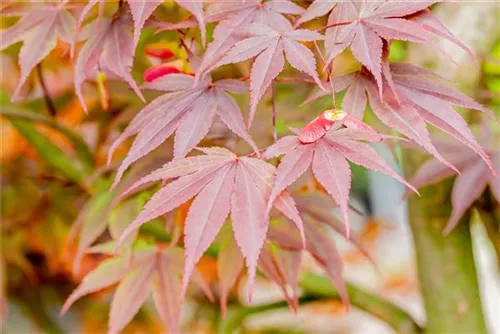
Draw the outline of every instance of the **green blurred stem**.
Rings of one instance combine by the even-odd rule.
[[[405,311],[394,304],[377,295],[365,291],[350,283],[346,283],[347,291],[351,302],[353,306],[368,313],[377,318],[383,321],[393,328],[398,333],[420,333],[422,330],[412,317]],[[328,278],[310,273],[303,276],[299,284],[303,290],[305,295],[323,298],[333,298],[340,299],[336,290]]]
[[[366,292],[352,284],[347,284],[347,288],[350,299],[353,306],[370,314],[375,317],[380,319],[385,322],[393,328],[399,333],[420,333],[421,329],[408,313],[391,303],[378,296]],[[328,278],[307,272],[301,279],[299,284],[303,291],[303,295],[299,300],[300,305],[318,301],[334,299],[340,300],[340,297]],[[229,334],[239,327],[246,317],[255,314],[287,307],[287,303],[283,301],[278,302],[248,307],[239,307],[230,309],[226,318],[219,324],[218,333]]]
[[[43,124],[56,130],[67,137],[71,141],[75,148],[76,153],[86,171],[89,173],[94,170],[94,163],[92,154],[84,140],[77,134],[71,130],[61,125],[54,120],[43,115],[20,109],[15,107],[4,105],[0,110],[0,115],[6,116],[10,120],[17,119],[29,121]]]
[[[15,118],[16,117],[8,117],[10,122],[37,151],[40,155],[47,163],[69,179],[80,185],[83,189],[88,191],[83,182],[84,173],[81,169],[79,164],[75,164],[75,161],[54,144],[45,136],[36,129],[31,122]]]
[[[448,236],[443,236],[442,232],[451,213],[450,196],[451,182],[441,182],[440,184],[422,189],[421,193],[422,197],[412,196],[409,201],[410,225],[414,239],[419,280],[427,318],[425,333],[487,333],[483,314],[473,253],[469,222],[470,218],[470,212],[466,213],[457,226]]]

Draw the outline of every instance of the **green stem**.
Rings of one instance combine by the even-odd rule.
[[[379,296],[372,294],[361,289],[350,283],[346,283],[346,286],[350,300],[353,306],[368,313],[390,325],[398,333],[420,333],[422,330],[412,317],[408,313],[397,306]],[[319,276],[308,272],[300,281],[300,285],[306,295],[310,296],[334,298],[339,299],[338,293],[328,278]]]
[[[229,309],[226,318],[222,320],[219,324],[218,328],[217,333],[222,334],[229,334],[233,333],[237,329],[238,329],[246,317],[255,314],[262,313],[278,309],[284,308],[288,306],[285,300],[277,302],[248,307],[234,307]],[[302,305],[307,303],[331,298],[305,296],[300,298],[299,299],[299,304]]]
[[[445,182],[438,185],[425,188],[421,191],[422,197],[411,197],[409,201],[410,215],[410,225],[414,239],[420,287],[427,317],[426,332],[431,333],[487,333],[483,315],[474,260],[469,226],[470,212],[464,215],[458,225],[448,236],[444,237],[442,232],[451,213],[450,196],[451,183]]]
[[[351,284],[347,284],[347,288],[350,299],[353,306],[370,314],[384,321],[399,333],[420,333],[421,329],[408,313],[391,303],[378,296],[369,293]],[[299,304],[302,305],[313,302],[332,299],[336,299],[340,300],[338,293],[328,278],[307,272],[301,279],[299,284],[303,290],[304,296],[299,299]],[[238,307],[230,309],[226,318],[219,324],[218,333],[229,334],[238,328],[247,316],[287,307],[287,303],[283,301],[273,303],[260,305],[249,307]]]
[[[43,115],[23,110],[17,107],[5,106],[0,107],[0,115],[6,116],[10,119],[16,119],[25,120],[42,124],[52,128],[58,131],[67,137],[74,145],[76,153],[80,159],[85,170],[89,173],[94,170],[94,163],[92,154],[89,150],[87,145],[83,139],[77,134],[71,130],[61,125],[54,120]]]

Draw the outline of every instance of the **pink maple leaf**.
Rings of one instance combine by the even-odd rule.
[[[334,79],[334,89],[339,91],[347,88],[342,105],[343,109],[348,111],[357,118],[362,119],[368,100],[375,115],[388,126],[398,131],[414,141],[442,162],[457,171],[455,167],[444,158],[432,143],[426,124],[429,123],[452,136],[473,150],[492,168],[490,159],[475,138],[463,118],[454,110],[453,105],[481,111],[494,118],[492,112],[466,95],[445,83],[443,79],[431,72],[417,66],[405,63],[389,63],[385,59],[383,65],[385,89],[383,99],[379,96],[376,83],[372,75],[368,72],[363,70]],[[318,90],[308,101],[329,93]]]
[[[234,133],[249,143],[254,150],[258,151],[257,146],[247,131],[239,107],[228,92],[240,94],[245,93],[248,89],[247,85],[240,81],[232,79],[225,79],[213,82],[208,78],[196,84],[193,76],[182,74],[169,74],[143,85],[144,88],[169,92],[155,99],[138,114],[111,147],[108,156],[110,160],[114,151],[125,139],[133,135],[138,134],[126,156],[118,170],[114,185],[118,182],[126,169],[134,162],[156,148],[176,131],[174,147],[174,159],[182,158],[203,139],[208,132],[215,115],[218,115],[222,122]]]
[[[136,46],[140,36],[141,31],[148,18],[152,15],[156,8],[162,4],[165,0],[128,0],[127,2],[131,12],[134,23],[134,35],[133,44]],[[205,24],[203,14],[203,2],[196,0],[175,0],[179,5],[192,13],[197,20],[201,28],[203,44],[205,43],[206,33]],[[99,3],[99,14],[98,21],[102,20],[105,2],[105,0],[89,0],[88,4],[83,9],[79,19],[79,27],[93,6]]]
[[[350,45],[353,54],[373,75],[377,83],[380,95],[383,90],[382,67],[382,57],[384,45],[384,40],[401,40],[432,45],[440,51],[439,47],[432,38],[434,34],[443,37],[459,45],[474,58],[469,49],[455,38],[427,9],[431,5],[440,1],[385,1],[367,2],[345,1],[339,2],[330,0],[326,1],[319,0],[312,3],[308,9],[296,24],[300,24],[330,12],[325,38],[325,43],[328,54],[328,63]]]
[[[183,262],[182,249],[176,247],[163,249],[152,246],[144,246],[134,250],[130,264],[124,257],[117,257],[103,261],[98,267],[85,276],[81,283],[67,299],[61,310],[62,315],[66,312],[76,300],[88,294],[96,292],[118,283],[115,293],[112,300],[109,318],[109,332],[116,333],[122,331],[126,324],[132,320],[149,295],[152,295],[156,309],[161,319],[169,330],[175,333],[179,332],[182,297],[181,293]],[[199,272],[195,270],[193,277],[194,282],[201,287],[210,300],[213,300],[213,296],[206,282]]]
[[[265,239],[268,227],[268,221],[265,215],[267,198],[273,184],[275,167],[257,158],[245,157],[238,157],[225,148],[214,148],[197,148],[208,155],[190,157],[180,160],[174,160],[136,183],[125,194],[130,192],[146,183],[162,180],[165,181],[179,176],[179,178],[160,189],[145,206],[141,212],[124,232],[120,240],[124,240],[131,233],[143,224],[172,210],[195,196],[188,213],[185,229],[186,262],[184,280],[184,292],[194,266],[217,235],[230,212],[234,234],[236,240],[246,261],[249,274],[248,289],[250,300],[259,254]],[[285,193],[276,197],[275,207],[294,222],[303,237],[302,222],[292,198]]]
[[[497,201],[500,203],[500,183],[498,177],[500,174],[500,153],[497,146],[494,142],[493,135],[488,127],[483,127],[482,144],[486,151],[485,154],[489,157],[487,161],[483,158],[479,156],[472,150],[466,148],[456,142],[446,141],[439,141],[438,146],[446,157],[450,161],[461,170],[461,174],[456,177],[451,194],[452,212],[444,231],[445,234],[449,233],[456,225],[466,211],[482,194],[488,185]],[[446,166],[436,159],[432,159],[422,164],[413,177],[411,182],[418,188],[433,184],[453,175],[453,170]],[[493,162],[491,164],[490,157]]]
[[[27,78],[36,65],[40,63],[56,46],[57,40],[59,39],[69,44],[73,43],[76,31],[76,21],[72,13],[64,8],[64,3],[59,5],[37,4],[31,5],[39,7],[35,10],[27,11],[14,26],[0,31],[0,50],[4,49],[20,41],[24,41],[19,56],[19,64],[21,68],[20,78],[11,100],[16,100]]]
[[[87,32],[90,36],[80,51],[75,63],[75,76],[74,80],[76,93],[84,109],[87,110],[82,94],[82,90],[81,86],[86,79],[96,76],[98,70],[105,71],[108,75],[119,77],[126,81],[144,102],[144,98],[139,88],[130,73],[133,62],[133,58],[135,51],[135,45],[131,37],[132,19],[129,11],[122,9],[117,17],[102,20],[99,30],[97,30],[97,20],[86,26]]]
[[[258,103],[271,83],[284,68],[285,54],[289,63],[296,69],[313,77],[318,84],[322,86],[316,71],[316,61],[312,52],[300,42],[319,40],[323,38],[320,34],[309,30],[300,29],[294,30],[276,30],[268,26],[257,24],[250,24],[245,30],[251,36],[236,44],[213,66],[209,69],[213,69],[223,65],[240,62],[251,58],[256,57],[251,71],[250,80],[250,90],[251,94],[250,113],[248,124],[250,126],[254,117]]]
[[[379,142],[386,137],[370,130],[348,128],[328,132],[331,126],[324,126],[325,120],[334,120],[341,125],[345,116],[345,112],[325,111],[325,117],[320,117],[314,120],[302,129],[298,135],[283,137],[267,149],[263,156],[269,158],[285,154],[276,171],[276,179],[268,201],[267,210],[269,211],[276,197],[306,171],[311,165],[314,176],[339,205],[346,227],[346,234],[349,238],[348,204],[351,181],[351,174],[348,160],[365,167],[388,175],[396,179],[411,189],[417,191],[399,176],[378,154],[375,149],[361,141]]]

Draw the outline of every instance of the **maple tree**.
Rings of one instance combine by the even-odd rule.
[[[188,15],[176,23],[164,19],[163,0],[77,1],[65,0],[36,4],[36,9],[9,3],[2,10],[21,19],[1,32],[1,50],[22,41],[18,59],[21,71],[12,100],[16,98],[32,72],[60,42],[64,43],[74,66],[73,88],[84,111],[92,112],[88,89],[96,83],[103,110],[108,110],[111,87],[106,80],[122,81],[145,103],[126,120],[124,130],[109,137],[114,141],[106,147],[107,165],[113,167],[113,155],[122,155],[129,137],[135,137],[115,173],[113,182],[108,182],[106,166],[92,171],[81,181],[78,171],[69,176],[94,196],[80,212],[72,231],[79,234],[75,260],[76,273],[86,253],[102,253],[109,257],[88,273],[63,306],[63,314],[80,297],[117,284],[109,317],[109,332],[121,332],[151,294],[158,314],[168,330],[179,333],[181,310],[191,278],[213,302],[214,296],[197,265],[212,244],[218,245],[217,254],[221,313],[226,316],[228,295],[247,265],[247,299],[250,304],[258,271],[278,284],[291,310],[299,309],[299,272],[304,251],[310,253],[336,288],[344,304],[349,307],[349,294],[342,277],[342,259],[327,231],[331,229],[351,242],[370,260],[370,254],[349,224],[352,164],[391,176],[418,195],[418,189],[460,172],[455,181],[451,200],[453,208],[445,233],[449,233],[472,204],[482,196],[488,184],[495,199],[500,203],[500,157],[493,144],[494,136],[488,129],[479,142],[456,107],[474,109],[495,120],[495,113],[458,90],[437,74],[412,64],[389,61],[392,43],[396,40],[430,45],[444,54],[435,38],[444,38],[474,57],[469,49],[441,24],[429,8],[440,1],[296,1],[278,0],[214,1],[174,0]],[[329,95],[334,103],[326,110],[315,110],[301,129],[289,128],[293,134],[276,138],[276,83],[288,80],[313,85],[307,103]],[[423,164],[409,183],[380,156],[372,144],[396,145],[410,141],[434,157]],[[259,115],[273,120],[274,143],[260,147],[261,139],[251,135]],[[360,65],[357,71],[333,77],[334,60],[348,48]],[[168,243],[140,238],[145,224],[155,220],[165,221]],[[146,35],[160,35],[168,30],[179,44],[178,50],[142,41]],[[161,168],[139,166],[164,146],[171,148],[163,157]],[[427,123],[447,133],[454,142],[433,141]],[[366,123],[365,112],[368,108],[392,133]],[[303,175],[316,185],[306,191],[292,190]],[[327,16],[327,25],[309,30],[312,21]],[[212,132],[222,133],[223,140],[205,145]],[[138,71],[136,64],[141,57],[156,58]],[[99,244],[98,239],[108,229],[112,240]],[[175,63],[181,51],[186,54],[182,68]],[[240,75],[227,75],[229,66],[237,68]],[[336,106],[336,97],[344,91],[341,108]],[[239,137],[247,144],[243,150],[235,144]],[[338,205],[342,220],[330,212]],[[292,78],[283,77],[282,72],[292,73]],[[242,116],[248,111],[247,126]],[[184,215],[179,224],[175,215]],[[175,133],[173,144],[168,140]]]

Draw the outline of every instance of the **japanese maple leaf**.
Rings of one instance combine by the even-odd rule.
[[[270,251],[268,242],[265,243],[259,256],[258,264],[258,268],[264,275],[277,283],[280,287],[291,309],[296,310],[298,306],[297,299],[298,293],[297,282],[301,257],[301,248],[302,246],[299,233],[297,233],[299,249],[291,251],[274,248],[274,252]],[[227,308],[227,300],[229,292],[235,284],[243,269],[244,262],[244,258],[234,237],[224,230],[222,230],[218,237],[219,244],[219,254],[217,260],[217,271],[219,279],[220,299],[221,314],[223,318],[226,316]],[[293,296],[291,296],[286,288],[287,284],[292,287]]]
[[[250,78],[250,93],[251,91],[250,113],[248,124],[251,125],[258,103],[271,83],[284,68],[284,54],[292,67],[313,77],[317,83],[321,86],[322,84],[319,79],[316,70],[316,61],[313,54],[307,47],[300,43],[304,41],[313,41],[322,39],[321,35],[313,31],[300,29],[296,30],[279,31],[267,26],[255,24],[250,24],[246,30],[251,36],[234,45],[229,51],[213,68],[227,64],[240,62],[256,56],[256,58],[252,67]]]
[[[348,88],[344,97],[342,106],[344,110],[349,110],[355,117],[362,119],[369,97],[370,105],[375,115],[388,126],[398,131],[414,141],[449,167],[454,168],[440,153],[435,147],[432,142],[427,129],[426,122],[442,130],[462,142],[483,158],[487,165],[491,167],[491,161],[473,135],[464,119],[454,110],[453,105],[481,111],[494,118],[492,112],[466,95],[446,84],[442,78],[422,68],[406,63],[389,63],[384,60],[384,96],[382,101],[377,91],[377,86],[372,75],[364,71],[339,77],[338,85],[334,79],[334,86],[336,91]],[[325,92],[318,90],[314,98],[325,94]]]
[[[141,31],[146,21],[152,14],[158,6],[162,4],[165,0],[127,0],[134,22],[134,37],[133,44],[136,46],[140,36]],[[206,32],[203,14],[203,2],[198,0],[175,0],[178,4],[193,14],[198,21],[202,35],[203,44],[205,44]],[[99,3],[99,21],[102,19],[105,0],[90,0],[84,8],[81,14],[80,13],[79,26],[83,21],[84,19],[95,4]]]
[[[500,152],[497,145],[493,139],[489,129],[483,127],[482,143],[486,150],[486,154],[490,157],[493,162],[490,166],[472,150],[465,148],[457,142],[445,141],[439,141],[438,146],[446,157],[450,161],[461,170],[461,174],[456,177],[451,194],[452,212],[445,229],[443,233],[448,233],[454,228],[468,208],[482,195],[488,185],[497,202],[500,203],[500,182],[498,178],[500,174]],[[417,171],[412,179],[412,183],[418,188],[436,183],[454,174],[452,170],[435,159],[431,159],[422,165]]]
[[[323,15],[331,11],[328,20],[325,38],[325,43],[329,56],[328,63],[350,45],[354,57],[364,65],[375,77],[380,93],[383,89],[382,68],[381,64],[384,40],[401,40],[432,45],[439,50],[439,46],[432,40],[433,34],[438,35],[458,44],[470,54],[472,53],[460,42],[426,10],[429,6],[440,1],[419,1],[415,2],[401,1],[363,1],[359,2],[351,1],[327,1],[319,0],[312,3],[308,9],[297,23],[302,23]],[[421,10],[427,17],[422,19],[417,18]]]
[[[58,39],[70,44],[74,41],[76,30],[76,21],[71,12],[63,8],[64,3],[55,5],[41,4],[35,4],[31,6],[40,7],[26,12],[14,26],[0,31],[0,50],[4,49],[20,41],[23,41],[23,45],[20,51],[19,58],[19,64],[21,68],[20,78],[11,100],[16,100],[26,80],[34,67],[42,61],[55,47]]]
[[[245,157],[238,157],[226,149],[215,147],[213,148],[197,148],[208,155],[190,157],[180,160],[174,160],[136,183],[126,193],[146,183],[180,177],[159,190],[145,206],[141,212],[125,231],[119,240],[124,240],[131,233],[145,223],[172,210],[195,196],[188,213],[185,226],[185,235],[186,263],[184,279],[184,292],[194,266],[214,239],[230,212],[234,234],[248,267],[249,277],[248,285],[249,289],[248,297],[250,301],[258,257],[267,233],[268,221],[265,216],[266,201],[274,180],[275,167],[257,158]],[[294,222],[303,236],[302,223],[294,202],[288,193],[276,197],[275,207]]]
[[[377,133],[366,125],[360,126],[355,124],[364,124],[359,121],[355,123],[354,128],[349,128],[332,131],[332,126],[336,124],[341,125],[346,116],[345,112],[328,110],[307,125],[295,136],[287,136],[282,138],[266,150],[264,157],[269,158],[284,155],[276,171],[276,179],[268,201],[267,207],[268,213],[275,198],[307,170],[311,164],[314,176],[339,205],[346,227],[346,234],[349,238],[348,204],[351,181],[351,174],[348,160],[365,167],[388,175],[396,179],[411,189],[417,191],[391,169],[372,147],[361,141],[379,142],[386,137]]]
[[[248,89],[247,85],[241,81],[230,79],[225,79],[213,82],[208,78],[195,84],[192,76],[184,74],[168,74],[142,86],[145,88],[169,92],[155,99],[143,109],[139,113],[110,148],[109,159],[111,158],[115,149],[128,137],[137,134],[127,156],[119,167],[115,181],[115,186],[127,168],[134,162],[156,148],[176,131],[174,146],[174,159],[182,158],[203,139],[208,132],[215,115],[218,115],[222,122],[234,133],[249,143],[254,150],[259,150],[247,131],[238,105],[226,92],[239,93],[245,93]]]
[[[261,24],[269,26],[280,31],[287,31],[293,28],[284,14],[299,14],[303,12],[303,8],[287,0],[273,0],[269,1],[253,0],[242,3],[231,1],[222,1],[216,2],[208,6],[206,13],[206,18],[207,22],[219,22],[213,33],[214,40],[209,44],[201,62],[200,67],[197,71],[196,76],[201,77],[208,74],[207,70],[223,57],[231,47],[245,38],[245,34],[241,34],[241,28],[253,23]],[[177,25],[162,25],[160,30],[177,28]]]
[[[328,196],[317,193],[303,193],[294,197],[303,220],[306,240],[306,249],[325,270],[332,282],[336,286],[343,301],[348,308],[349,300],[342,276],[342,262],[332,237],[328,235],[328,229],[331,228],[340,234],[345,234],[344,227],[341,221],[332,214],[333,205],[331,200]],[[279,220],[272,223],[269,227],[268,239],[259,256],[258,269],[267,277],[271,279],[279,285],[291,309],[296,311],[298,304],[298,289],[297,284],[303,247],[299,231],[291,225],[290,221]],[[217,264],[219,278],[221,306],[222,314],[226,313],[227,296],[229,291],[236,282],[243,268],[243,258],[233,237],[222,230],[219,239],[219,252]],[[372,259],[357,236],[353,234],[350,241],[358,247],[364,255]],[[291,287],[291,295],[287,287]]]
[[[85,276],[82,282],[68,298],[62,308],[60,313],[64,314],[76,300],[88,294],[96,292],[119,283],[112,300],[109,318],[109,332],[118,334],[132,320],[148,297],[152,295],[157,312],[169,331],[175,333],[179,332],[182,303],[181,289],[184,260],[182,249],[176,247],[161,249],[154,246],[141,246],[134,250],[131,264],[126,258],[116,257],[104,261],[95,269]],[[213,296],[208,285],[199,272],[195,270],[193,274],[193,279],[197,285],[201,287],[210,299],[213,300]]]
[[[95,77],[98,70],[104,71],[107,75],[120,77],[128,83],[139,97],[144,101],[144,98],[130,72],[133,62],[133,58],[135,50],[135,46],[131,37],[132,19],[129,10],[121,10],[113,19],[102,19],[99,30],[97,30],[97,23],[95,20],[86,27],[92,32],[80,51],[75,63],[75,76],[74,80],[76,93],[84,109],[87,110],[82,94],[82,84],[88,78]]]

